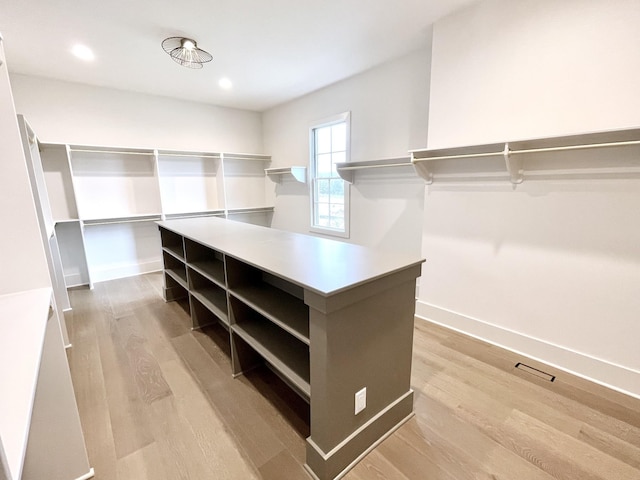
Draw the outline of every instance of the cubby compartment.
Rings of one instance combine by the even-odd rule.
[[[228,330],[228,317],[221,310],[216,308],[216,312],[211,309],[211,302],[209,301],[203,296],[192,290],[190,293],[190,304],[192,324],[192,329],[197,329],[218,323]]]
[[[85,220],[126,217],[157,214],[161,212],[160,194],[155,165],[155,156],[153,150],[144,150],[72,146],[70,148],[76,200],[81,219]]]
[[[161,243],[163,250],[171,254],[184,261],[185,257],[184,247],[183,242],[183,238],[182,236],[170,231],[163,228],[160,228]]]
[[[85,250],[85,246],[81,223],[78,221],[56,222],[55,229],[58,241],[65,282],[66,287],[73,287],[83,285],[91,285]]]
[[[177,280],[172,274],[165,270],[164,275],[164,297],[167,302],[183,299],[188,299],[189,296],[187,287]],[[190,302],[181,302],[181,306],[186,307],[187,313],[190,313]]]
[[[184,263],[183,263],[170,253],[163,251],[163,255],[164,267],[165,273],[171,277],[179,284],[185,289],[188,289],[187,275],[186,271],[186,267]]]
[[[221,287],[225,288],[225,271],[223,254],[219,252],[187,238],[185,238],[184,243],[187,263],[196,271],[210,280],[216,283]]]
[[[161,247],[157,227],[152,219],[123,222],[104,222],[96,223],[84,222],[84,239],[90,277],[93,283],[162,270],[162,264]]]
[[[40,144],[40,153],[45,180],[47,193],[54,221],[63,221],[77,219],[79,218],[74,192],[73,181],[69,157],[66,145],[58,144]]]
[[[308,402],[310,398],[310,363],[309,346],[297,338],[291,335],[267,318],[237,298],[230,297],[230,306],[232,314],[232,349],[239,357],[246,356],[253,357],[250,350],[245,347],[248,346],[256,353],[287,383],[303,398]],[[238,358],[236,363],[245,367],[255,363],[255,359]]]
[[[224,209],[224,177],[222,173],[222,162],[219,153],[193,152],[185,152],[158,150],[158,171],[163,210],[168,215],[212,212]]]
[[[299,286],[233,258],[227,257],[227,274],[229,293],[236,298],[303,343],[309,345],[309,310],[303,299],[303,289]]]
[[[219,285],[190,267],[188,267],[189,290],[192,296],[225,324],[229,324],[228,315],[226,290]]]

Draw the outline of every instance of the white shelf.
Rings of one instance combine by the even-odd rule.
[[[411,157],[407,156],[367,161],[353,162],[342,162],[336,164],[337,173],[342,179],[352,184],[355,180],[355,172],[362,170],[384,169],[408,167],[412,167]]]
[[[430,184],[436,179],[451,180],[508,179],[515,185],[522,183],[525,178],[545,178],[561,176],[568,178],[604,178],[608,177],[627,178],[640,176],[640,128],[599,132],[526,140],[437,149],[412,150],[412,162],[421,176]],[[617,150],[616,155],[602,153],[602,150]]]
[[[276,168],[269,168],[264,170],[267,175],[271,178],[273,177],[277,178],[276,182],[280,183],[282,176],[291,176],[298,182],[303,183],[307,183],[306,174],[306,167],[302,166],[290,166],[292,167]]]
[[[0,296],[0,384],[3,392],[0,396],[0,432],[10,472],[15,479],[20,479],[25,456],[40,365],[52,292],[51,288],[42,288],[9,295]]]
[[[85,218],[81,220],[85,226],[106,225],[112,224],[131,223],[155,221],[161,220],[162,216],[160,213],[150,213],[148,214],[139,214],[113,217]]]
[[[212,209],[214,210],[198,211],[194,211],[174,213],[165,213],[164,217],[168,220],[170,219],[187,218],[201,217],[212,216],[225,216],[225,209]]]

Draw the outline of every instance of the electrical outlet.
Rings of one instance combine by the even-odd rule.
[[[356,415],[366,408],[366,387],[355,393],[355,413]]]

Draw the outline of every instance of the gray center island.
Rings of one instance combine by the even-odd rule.
[[[197,328],[219,321],[230,333],[232,375],[238,375],[263,362],[310,404],[310,435],[306,440],[306,467],[313,477],[322,480],[338,478],[413,413],[413,392],[410,386],[416,281],[424,260],[413,255],[385,252],[343,242],[212,217],[158,221],[162,240],[164,267],[164,299],[170,301],[188,296],[193,327]],[[357,403],[362,407],[363,396],[365,407],[355,414]]]

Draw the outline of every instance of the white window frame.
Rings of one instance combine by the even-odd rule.
[[[328,227],[318,226],[314,224],[315,220],[316,165],[315,144],[315,130],[324,127],[343,122],[346,124],[346,141],[345,162],[350,162],[350,116],[349,111],[314,122],[310,127],[309,132],[310,162],[309,161],[310,206],[310,232],[345,238],[350,238],[350,184],[343,180],[345,196],[344,199],[344,231],[337,229]]]

